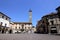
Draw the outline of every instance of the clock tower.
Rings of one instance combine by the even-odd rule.
[[[32,22],[32,10],[30,8],[29,13],[29,22],[33,23]]]

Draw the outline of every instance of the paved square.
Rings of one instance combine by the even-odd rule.
[[[54,35],[42,34],[0,34],[0,40],[60,40],[60,36]]]

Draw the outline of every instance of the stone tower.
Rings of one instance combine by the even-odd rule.
[[[29,22],[33,23],[32,22],[32,10],[30,8],[29,13]]]

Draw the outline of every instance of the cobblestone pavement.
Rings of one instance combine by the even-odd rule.
[[[0,40],[60,40],[60,36],[56,35],[52,35],[44,34],[0,34]]]

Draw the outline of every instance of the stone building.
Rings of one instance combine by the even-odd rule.
[[[58,17],[57,13],[51,13],[47,15],[44,16],[47,17],[48,23],[48,29],[49,33],[57,33],[58,22],[57,22],[59,18]]]
[[[52,13],[52,15],[48,18],[49,26],[49,33],[56,33],[60,34],[60,14],[59,16],[60,12],[60,5],[57,9],[56,7],[57,12],[56,13]]]
[[[7,31],[10,26],[10,20],[11,18],[1,12],[0,13],[0,32],[3,32],[1,31],[5,32],[6,29]]]
[[[40,27],[40,28],[43,27],[44,30],[44,32],[48,32],[48,33],[58,33],[59,34],[60,33],[60,7],[56,8],[57,12],[53,12],[42,17],[42,19],[41,19],[41,23],[38,22],[37,25],[40,25],[39,27],[37,26],[38,29]],[[41,29],[40,29],[41,32]],[[38,23],[40,23],[38,24]],[[40,24],[41,24],[41,25]]]
[[[31,31],[32,27],[32,23],[28,22],[13,22],[12,26],[11,27],[13,31],[13,33],[18,32],[26,32]]]

